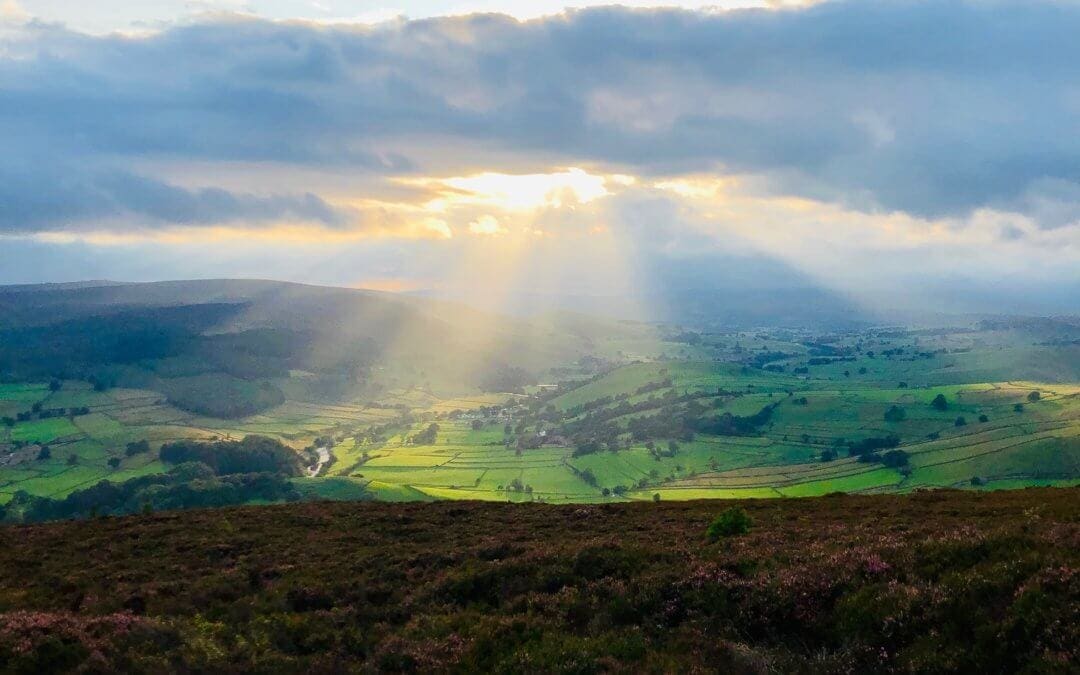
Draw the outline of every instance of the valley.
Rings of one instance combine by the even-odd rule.
[[[146,356],[146,336],[135,346],[143,358],[64,365],[68,375],[39,380],[30,372],[0,385],[0,502],[38,497],[61,499],[104,481],[118,483],[171,470],[156,454],[163,444],[179,440],[228,441],[259,434],[295,450],[307,469],[290,479],[301,499],[540,501],[558,503],[809,496],[840,492],[880,493],[946,487],[978,489],[1076,485],[1080,479],[1080,357],[1075,325],[1062,321],[1046,340],[1046,326],[986,322],[952,328],[772,329],[716,331],[561,317],[525,321],[504,319],[483,342],[503,345],[489,363],[466,349],[459,353],[475,362],[463,377],[454,350],[443,362],[416,351],[388,353],[374,340],[383,326],[365,323],[315,362],[310,345],[322,342],[303,300],[290,301],[289,312],[308,317],[286,329],[275,323],[213,328],[169,337],[153,356]],[[193,317],[252,316],[259,302],[246,301],[241,312],[204,305],[149,306],[145,311]],[[232,346],[228,361],[199,362],[193,342],[209,339]],[[0,349],[16,367],[39,366],[16,351]],[[100,329],[104,354],[112,327]]]

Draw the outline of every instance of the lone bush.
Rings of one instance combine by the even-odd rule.
[[[720,539],[747,533],[750,529],[751,519],[743,509],[738,507],[732,507],[720,514],[709,526],[706,533],[709,541],[714,542]]]

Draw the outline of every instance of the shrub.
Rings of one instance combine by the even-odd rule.
[[[983,414],[981,415],[980,415],[978,419],[980,423],[985,423],[989,421],[989,419],[987,415]]]
[[[962,416],[958,416],[953,424],[957,427],[965,426],[967,424],[966,419]]]
[[[733,507],[723,512],[708,526],[706,534],[711,543],[723,538],[745,534],[750,531],[751,520],[743,508]]]
[[[947,401],[943,394],[939,394],[931,401],[931,407],[937,410],[942,411],[946,410],[948,406]]]

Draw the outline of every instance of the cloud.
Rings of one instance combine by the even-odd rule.
[[[94,171],[81,166],[43,164],[43,166],[0,166],[0,234],[21,234],[62,229],[78,230],[103,225],[102,220],[125,221],[143,229],[163,225],[186,226],[204,226],[243,222],[249,223],[295,221],[314,223],[328,227],[341,228],[351,223],[352,214],[332,206],[314,194],[286,195],[262,195],[238,193],[216,188],[187,189],[123,170],[105,169]]]
[[[287,173],[315,167],[344,174],[412,177],[472,175],[477,155],[501,156],[528,167],[488,166],[490,172],[536,173],[550,167],[578,166],[646,177],[675,177],[690,172],[754,175],[765,194],[810,198],[868,212],[897,211],[923,218],[962,217],[986,208],[1031,216],[1038,227],[1059,227],[1074,220],[1080,198],[1080,93],[1073,64],[1080,62],[1080,6],[1042,0],[830,2],[799,10],[716,12],[605,7],[522,21],[494,14],[393,22],[377,26],[264,21],[245,17],[219,17],[138,37],[85,35],[34,22],[0,44],[0,137],[18,139],[7,148],[0,225],[6,232],[49,231],[96,219],[145,219],[145,228],[229,221],[308,220],[340,228],[349,221],[312,184],[266,195],[257,186],[223,192],[210,174],[202,186],[179,187],[144,167],[188,162],[260,164]]]

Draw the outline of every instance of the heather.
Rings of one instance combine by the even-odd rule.
[[[1,528],[0,538],[0,670],[267,672],[287,671],[514,672],[1068,672],[1080,664],[1080,490],[1049,488],[987,493],[939,491],[900,496],[837,495],[803,500],[706,501],[581,505],[450,503],[313,503],[172,512]],[[709,541],[708,526],[734,504],[753,524],[745,533]]]

